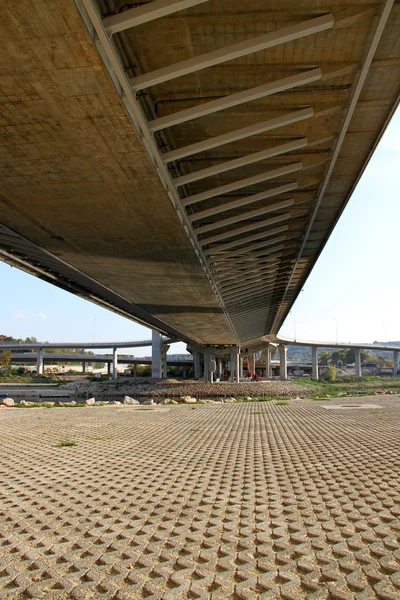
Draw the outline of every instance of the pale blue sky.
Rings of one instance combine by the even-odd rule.
[[[296,323],[297,339],[337,341],[346,342],[400,340],[400,320],[399,315],[400,283],[399,268],[400,186],[398,174],[400,167],[400,110],[398,110],[362,178],[334,232],[280,332],[287,337],[294,337]],[[17,337],[34,336],[41,340],[54,341],[98,341],[140,339],[151,337],[151,332],[145,328],[0,262],[1,301],[0,306],[0,333]],[[171,347],[172,352],[184,352],[185,344],[176,344]],[[148,355],[151,349],[135,349],[135,355]]]

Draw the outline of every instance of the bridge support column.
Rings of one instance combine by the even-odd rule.
[[[231,348],[230,356],[231,370],[231,382],[237,382],[237,384],[240,380],[240,348],[237,346],[235,346]]]
[[[44,372],[44,365],[43,350],[41,349],[40,348],[37,352],[37,373],[38,375],[42,375]]]
[[[202,376],[201,361],[201,353],[197,351],[193,351],[193,358],[194,378],[196,379]]]
[[[356,349],[355,350],[355,363],[356,377],[360,377],[362,376],[361,363],[361,350],[362,349],[358,348]]]
[[[399,364],[399,351],[393,351],[393,363],[394,365],[393,370],[393,374],[395,377],[398,376]]]
[[[239,378],[242,379],[243,377],[243,360],[241,357],[239,360]]]
[[[82,374],[85,374],[86,372],[86,362],[84,361],[82,361]]]
[[[117,379],[118,375],[118,350],[119,349],[115,348],[113,350],[113,364],[112,375],[113,379]]]
[[[318,358],[318,349],[316,346],[312,346],[312,379],[317,380],[319,379]]]
[[[109,378],[111,375],[111,362],[107,362],[107,374]]]
[[[266,355],[266,378],[270,380],[272,375],[271,370],[271,363],[272,357],[275,352],[275,347],[271,347],[270,345],[267,346]]]
[[[256,358],[254,352],[253,354],[249,354],[248,359],[249,363],[249,368],[252,373],[255,373]]]
[[[205,383],[213,383],[215,375],[216,368],[216,364],[215,357],[211,350],[211,348],[206,346],[204,353],[204,379]]]
[[[133,375],[135,379],[137,376],[137,365],[138,364],[134,363],[133,368]]]
[[[187,374],[186,370],[186,366],[184,364],[183,369],[183,379],[186,379]]]
[[[152,378],[167,378],[167,351],[170,346],[163,343],[163,339],[160,333],[156,331],[152,331]]]
[[[287,378],[287,346],[281,343],[278,347],[280,355],[280,379],[282,380],[286,380]]]

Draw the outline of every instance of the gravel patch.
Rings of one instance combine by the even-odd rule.
[[[158,380],[151,379],[145,381],[139,380],[126,379],[121,381],[91,382],[71,382],[62,386],[62,389],[68,390],[72,395],[83,396],[89,395],[97,397],[118,396],[130,396],[134,398],[137,396],[158,398],[165,397],[191,396],[199,399],[210,397],[228,397],[245,396],[254,397],[268,395],[279,397],[305,397],[320,390],[315,386],[300,385],[295,382],[287,381],[244,382],[240,383],[218,382],[211,384],[196,381]]]

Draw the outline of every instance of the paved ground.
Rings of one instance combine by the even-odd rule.
[[[298,400],[282,406],[273,403],[184,406],[165,408],[3,409],[0,413],[0,598],[135,599],[262,599],[359,600],[400,598],[399,502],[400,496],[400,401],[399,397],[373,398],[358,401],[382,405],[384,409],[326,410],[327,403]],[[56,447],[63,439],[77,442],[73,447]],[[342,404],[352,404],[354,400],[346,398]]]

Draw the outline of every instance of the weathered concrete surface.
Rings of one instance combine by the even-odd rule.
[[[72,0],[53,0],[33,4],[28,0],[12,4],[0,4],[0,204],[1,222],[133,303],[138,305],[198,341],[236,343],[235,338],[189,240],[158,177],[126,113],[122,103],[79,14]]]
[[[397,600],[400,594],[399,505],[400,411],[398,397],[378,398],[383,410],[329,411],[312,401],[293,401],[284,407],[270,403],[166,408],[4,409],[0,412],[0,494],[0,598],[84,599],[89,598],[181,600],[198,598],[212,600],[240,599],[333,600]],[[74,447],[56,447],[63,439],[77,442]]]
[[[224,286],[224,275],[214,271],[214,278],[232,317],[236,337],[146,152],[141,143],[73,0],[20,1],[0,3],[0,248],[9,262],[22,260],[25,268],[36,274],[45,257],[24,243],[25,237],[79,271],[60,276],[60,262],[42,269],[40,276],[138,319],[135,307],[160,320],[195,341],[210,343],[244,343],[277,331],[341,213],[398,100],[400,73],[399,3],[394,3],[317,214],[315,207],[384,5],[373,0],[268,0],[222,0],[208,2],[113,36],[119,59],[128,79],[223,47],[289,27],[331,12],[336,24],[331,29],[156,85],[144,91],[150,110],[158,119],[208,101],[320,67],[321,80],[170,127],[164,138],[155,135],[156,152],[160,154],[303,108],[314,110],[314,117],[184,158],[171,165],[171,177],[177,177],[307,136],[309,146],[188,184],[187,194],[192,195],[301,160],[303,170],[250,186],[229,196],[219,195],[193,205],[185,217],[195,217],[190,235],[216,252],[219,243],[208,242],[214,233],[199,233],[199,227],[214,225],[221,215],[201,216],[201,211],[218,208],[229,198],[261,193],[288,184],[296,188],[277,197],[281,200],[295,199],[270,280],[269,264],[259,272],[260,257],[255,254],[240,269],[238,278],[253,273],[247,296],[232,299]],[[228,213],[252,229],[262,217],[248,218],[248,203]],[[128,8],[125,0],[98,0],[99,13],[115,12]],[[24,237],[17,250],[12,234],[1,232],[1,222]],[[257,202],[256,208],[268,209],[275,200],[274,196]],[[225,225],[221,228],[232,237],[242,236]],[[91,284],[80,281],[82,273],[89,277]],[[95,282],[106,289],[94,293]],[[104,292],[115,292],[112,299]]]

